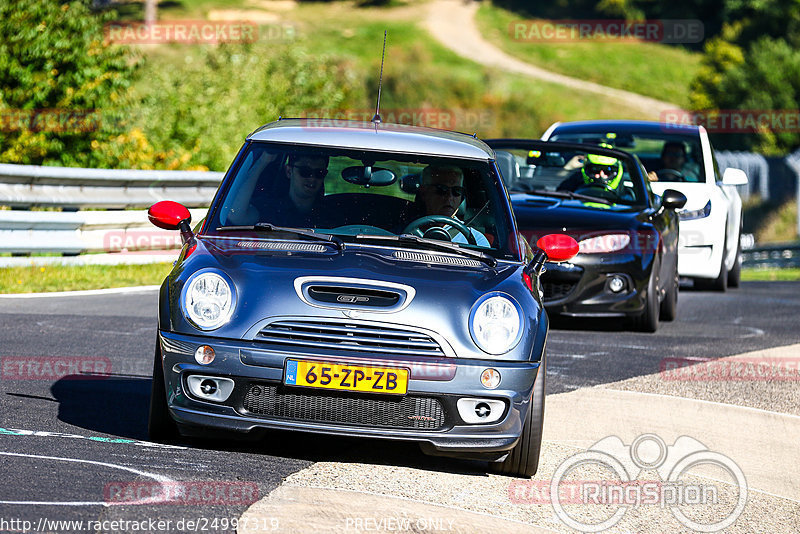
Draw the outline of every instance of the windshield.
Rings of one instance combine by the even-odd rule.
[[[624,151],[637,155],[647,170],[656,173],[657,181],[670,182],[703,182],[703,159],[699,136],[695,135],[653,132],[644,134],[604,131],[602,132],[584,132],[554,133],[550,140],[554,141],[573,142],[593,144],[607,144]]]
[[[248,145],[239,159],[240,163],[217,203],[207,227],[209,235],[225,231],[218,228],[264,225],[312,230],[316,233],[333,235],[345,242],[381,243],[377,236],[393,237],[404,234],[454,243],[462,247],[484,251],[496,257],[515,258],[510,238],[511,215],[489,162],[349,149],[337,149],[255,142]],[[387,241],[394,246],[417,247],[412,241]]]
[[[523,192],[547,194],[569,198],[578,198],[590,207],[606,207],[613,204],[630,205],[640,205],[646,202],[646,190],[639,173],[630,171],[634,160],[594,154],[590,150],[582,151],[575,150],[549,149],[544,151],[519,148],[508,148],[494,145],[497,163],[506,184],[511,192]],[[596,204],[590,201],[597,198]]]

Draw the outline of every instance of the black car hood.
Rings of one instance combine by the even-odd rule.
[[[647,221],[648,215],[642,208],[620,205],[606,205],[599,202],[596,204],[578,200],[562,199],[523,194],[514,194],[512,198],[513,207],[520,231],[525,235],[525,230],[543,230],[555,232],[565,232],[585,230],[633,230],[640,229],[641,225]]]

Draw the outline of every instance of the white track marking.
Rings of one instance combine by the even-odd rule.
[[[6,452],[0,451],[0,455],[7,456],[38,459],[77,463],[82,463],[126,471],[140,476],[152,479],[162,485],[168,483],[176,483],[173,479],[165,476],[147,472],[117,464],[81,459]],[[102,506],[107,507],[119,504],[156,504],[167,502],[167,499],[150,498],[137,501],[129,501],[118,503],[112,503],[101,501],[0,501],[0,504],[23,505],[44,505],[67,506]],[[168,495],[168,491],[164,491],[162,495]]]
[[[102,295],[115,294],[138,293],[158,290],[161,287],[157,285],[152,285],[148,286],[141,286],[101,289],[89,290],[71,291],[36,293],[12,294],[4,294],[0,295],[0,299],[21,299],[42,298],[65,297],[83,296]]]

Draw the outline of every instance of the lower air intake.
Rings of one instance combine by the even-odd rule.
[[[401,428],[424,430],[435,430],[444,426],[445,420],[444,411],[440,402],[436,398],[409,396],[394,398],[372,398],[328,392],[306,392],[288,391],[280,386],[265,384],[251,384],[248,388],[243,404],[244,410],[250,414],[306,422],[337,423],[372,427]]]

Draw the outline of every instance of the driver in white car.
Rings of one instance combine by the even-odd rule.
[[[421,204],[425,215],[438,215],[448,217],[460,222],[456,215],[458,208],[465,199],[466,192],[463,183],[464,176],[462,169],[456,166],[429,165],[422,172],[421,184],[417,193],[416,202]],[[464,244],[468,242],[466,237],[454,227],[449,224],[442,227],[450,236],[452,242]],[[478,230],[468,227],[478,246],[490,248],[489,240]]]
[[[648,173],[648,176],[651,181],[658,181],[660,173],[662,181],[698,181],[698,172],[695,164],[687,162],[687,157],[686,146],[681,141],[668,141],[663,144],[660,160],[661,168],[657,171]],[[670,174],[662,174],[660,171],[667,169],[678,172],[682,180],[677,179]]]

